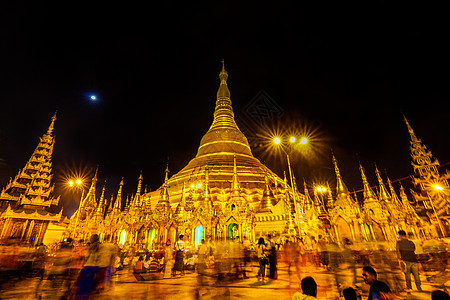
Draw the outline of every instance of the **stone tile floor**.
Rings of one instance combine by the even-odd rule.
[[[107,292],[91,296],[90,299],[219,299],[257,299],[261,298],[282,300],[291,298],[298,289],[299,281],[295,273],[289,273],[287,265],[280,263],[278,270],[278,279],[262,283],[257,280],[256,275],[257,269],[256,265],[251,266],[250,278],[227,282],[217,282],[215,276],[204,276],[204,286],[199,289],[197,273],[186,273],[186,276],[167,279],[162,279],[162,274],[144,274],[146,281],[137,281],[132,273],[121,271],[114,276],[112,288]],[[53,287],[49,281],[44,281],[39,293],[35,293],[40,282],[38,278],[30,278],[25,280],[14,282],[7,287],[0,291],[0,299],[57,299],[61,289],[60,283]],[[341,288],[351,285],[345,280],[351,280],[351,273],[342,271],[337,278],[332,272],[313,266],[307,266],[301,268],[301,277],[312,276],[318,284],[318,298],[334,300],[339,299],[339,293],[336,283],[336,279],[341,281]],[[436,289],[437,284],[428,282],[426,277],[421,275],[423,292],[414,291],[410,294],[403,292],[396,293],[401,297],[410,300],[420,300],[431,299],[431,291]],[[401,288],[405,286],[403,273],[379,270],[379,280],[387,281],[392,288],[397,285]],[[361,266],[357,266],[357,283],[363,299],[367,299],[368,287],[361,279]],[[449,289],[450,278],[441,279],[441,284]]]

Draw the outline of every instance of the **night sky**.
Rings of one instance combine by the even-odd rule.
[[[70,216],[76,206],[75,195],[64,190],[64,181],[71,172],[81,172],[91,177],[98,164],[100,184],[106,179],[106,197],[116,193],[121,176],[125,178],[125,193],[135,193],[140,169],[150,190],[157,189],[162,183],[167,160],[172,174],[182,169],[195,155],[201,138],[211,124],[219,82],[220,60],[225,59],[234,111],[238,124],[251,142],[254,155],[280,175],[286,167],[284,157],[268,154],[265,137],[269,131],[308,133],[312,141],[307,153],[293,153],[293,164],[298,183],[304,177],[308,183],[330,181],[331,186],[336,182],[330,155],[332,148],[338,160],[344,180],[351,190],[363,188],[358,169],[358,160],[364,165],[370,183],[375,186],[374,163],[393,180],[412,175],[408,134],[401,112],[405,114],[417,135],[442,165],[450,161],[448,108],[450,69],[448,28],[436,14],[432,23],[424,16],[427,9],[440,10],[436,7],[415,7],[378,1],[362,6],[318,3],[305,5],[255,6],[223,3],[200,5],[163,1],[150,6],[122,3],[98,7],[76,3],[47,7],[39,2],[29,4],[16,2],[2,8],[0,30],[0,104],[0,185],[4,186],[26,163],[57,109],[56,140],[53,158],[57,192],[63,195],[62,203]],[[254,116],[249,111],[262,92],[278,113],[250,126]],[[99,98],[94,102],[89,99],[91,93]]]

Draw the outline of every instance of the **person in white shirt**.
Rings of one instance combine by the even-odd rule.
[[[177,271],[181,273],[179,275],[184,276],[184,255],[185,245],[183,239],[184,239],[184,235],[180,234],[179,239],[175,244],[175,250],[176,252],[175,257],[174,270],[175,276]]]

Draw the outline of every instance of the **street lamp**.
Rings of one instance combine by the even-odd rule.
[[[292,135],[289,139],[289,145],[288,143],[290,150],[288,154],[284,148],[282,143],[282,139],[279,137],[275,137],[273,141],[275,145],[279,145],[281,146],[281,150],[285,153],[287,158],[288,170],[292,189],[294,190],[293,175],[290,162],[290,158],[289,154],[292,150],[292,148],[297,140],[297,138],[293,136]],[[299,219],[299,211],[297,205],[297,197],[294,191],[294,201],[295,212],[297,216],[297,219]],[[307,143],[307,139],[303,136],[300,140],[299,144],[303,145]],[[300,236],[300,226],[298,220],[297,222],[298,232]]]
[[[81,197],[77,211],[76,221],[72,231],[74,231],[76,228],[78,224],[80,212],[83,202],[84,192],[83,180],[79,178],[74,178],[76,179],[71,179],[67,181],[69,188],[74,188],[78,190],[82,190],[82,194]]]

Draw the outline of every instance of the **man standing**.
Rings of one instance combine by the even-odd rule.
[[[268,252],[269,268],[270,268],[269,273],[269,278],[272,279],[277,279],[277,266],[276,268],[277,260],[277,255],[275,245],[270,234],[266,237],[268,238],[267,248]]]
[[[377,273],[373,268],[369,266],[364,266],[363,269],[362,275],[363,279],[366,284],[370,285],[368,300],[379,299],[373,291],[372,287],[373,283],[377,280]]]
[[[422,291],[418,267],[418,261],[415,252],[415,248],[416,250],[415,244],[411,241],[407,239],[406,232],[401,229],[398,233],[400,239],[397,242],[396,248],[399,258],[404,265],[403,272],[404,270],[407,290],[412,290],[411,279],[411,273],[413,274],[415,281],[416,286],[419,291]]]
[[[184,253],[185,247],[183,239],[184,239],[184,235],[182,234],[181,234],[178,241],[176,242],[175,247],[176,254],[175,255],[174,274],[176,275],[176,271],[180,272],[181,276],[184,276]]]

